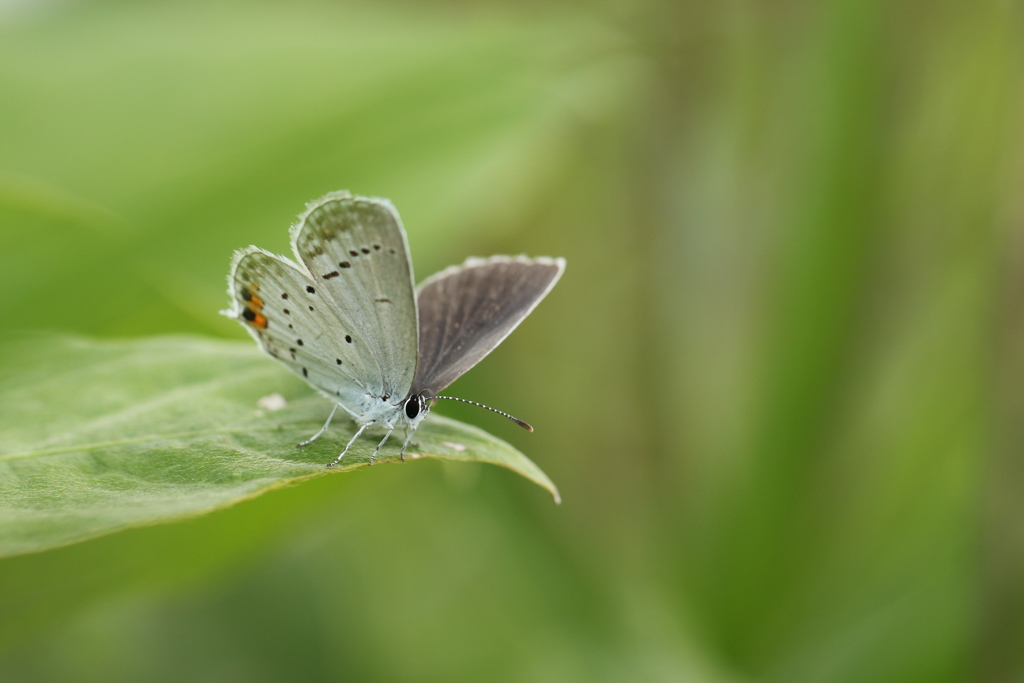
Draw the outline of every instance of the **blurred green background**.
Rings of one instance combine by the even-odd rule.
[[[1024,13],[1017,2],[978,0],[427,2],[112,2],[3,0],[0,4],[0,310],[3,330],[48,329],[109,338],[182,332],[246,339],[243,330],[220,317],[231,250],[252,243],[285,254],[288,226],[307,201],[338,188],[393,199],[407,226],[418,279],[469,255],[523,252],[567,257],[567,276],[521,328],[449,392],[508,410],[537,426],[533,435],[482,411],[446,404],[438,410],[489,429],[529,454],[560,486],[565,504],[498,467],[421,462],[323,478],[192,521],[125,532],[59,550],[0,561],[0,681],[707,681],[711,682],[1024,681],[1024,234],[1021,203]]]

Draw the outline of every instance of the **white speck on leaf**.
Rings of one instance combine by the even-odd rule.
[[[257,406],[272,412],[283,409],[287,406],[287,400],[280,394],[276,392],[260,398],[257,402]]]
[[[467,450],[466,446],[462,444],[446,441],[442,442],[442,444],[447,447],[457,452],[461,452]]]

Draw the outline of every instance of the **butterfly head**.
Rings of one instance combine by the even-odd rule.
[[[429,405],[422,395],[418,394],[413,394],[406,399],[404,405],[404,411],[406,416],[411,423],[415,424],[424,418],[429,410]]]

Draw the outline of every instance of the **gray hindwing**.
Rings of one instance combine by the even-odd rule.
[[[422,283],[417,292],[419,319],[419,357],[412,391],[433,396],[440,392],[481,360],[508,336],[545,296],[561,276],[565,263],[563,259],[514,257],[493,257],[488,259],[472,259],[441,272]]]

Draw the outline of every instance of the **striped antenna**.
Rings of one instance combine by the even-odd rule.
[[[441,399],[459,401],[477,406],[499,414],[511,420],[528,431],[533,432],[534,430],[532,426],[526,422],[507,413],[474,401],[460,398],[444,396],[434,396],[433,399]]]

